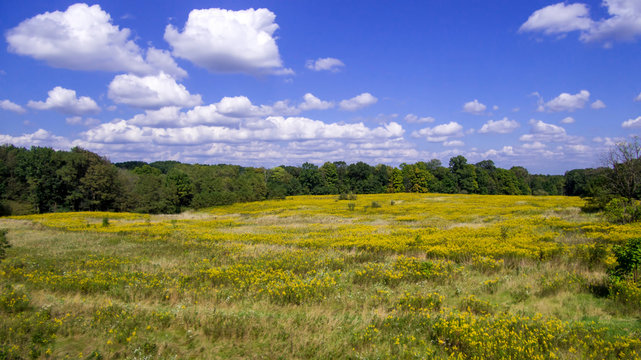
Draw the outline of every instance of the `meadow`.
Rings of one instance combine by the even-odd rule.
[[[632,283],[611,281],[607,273],[616,263],[613,246],[641,236],[641,224],[612,225],[599,215],[580,212],[584,201],[577,197],[414,194],[360,195],[354,200],[339,200],[338,196],[298,196],[280,200],[236,204],[173,215],[93,212],[58,213],[0,218],[11,246],[0,266],[0,359],[42,358],[63,359],[230,359],[556,359],[632,359],[641,357],[641,290]]]

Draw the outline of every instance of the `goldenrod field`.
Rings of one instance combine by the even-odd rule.
[[[634,359],[641,355],[641,294],[639,288],[608,282],[607,271],[616,262],[611,246],[641,235],[640,224],[610,225],[598,215],[581,213],[582,199],[567,197],[494,196],[421,194],[360,195],[353,201],[339,201],[336,196],[307,196],[213,208],[204,212],[154,216],[125,213],[61,213],[0,219],[0,228],[6,228],[11,246],[0,266],[0,359],[35,358],[116,359],[185,359],[308,359],[450,358],[463,359]]]

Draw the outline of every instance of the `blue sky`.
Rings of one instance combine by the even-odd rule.
[[[489,158],[504,168],[522,164],[533,173],[561,174],[568,169],[599,166],[602,154],[615,143],[639,134],[641,127],[641,0],[618,0],[567,2],[543,1],[452,1],[351,1],[152,1],[81,3],[65,1],[0,2],[0,25],[4,42],[0,49],[0,142],[28,147],[33,145],[67,149],[77,145],[116,160],[174,160],[203,163],[226,163],[257,166],[299,165],[305,162],[343,161],[396,165],[439,158],[446,165],[450,157],[462,154],[472,163]]]

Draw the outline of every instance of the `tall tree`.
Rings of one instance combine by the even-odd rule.
[[[606,164],[611,170],[611,181],[610,185],[612,192],[628,199],[638,198],[641,194],[641,142],[638,137],[634,137],[632,141],[626,142],[621,142],[612,147],[606,155]]]

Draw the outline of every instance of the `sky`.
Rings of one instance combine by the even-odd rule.
[[[242,1],[106,1],[87,3],[36,0],[32,1],[0,1],[0,143],[24,147],[45,146],[65,150],[78,146],[108,157],[112,162],[174,160],[190,163],[216,164],[220,163],[267,167],[338,161],[393,165],[440,159],[446,167],[451,157],[463,154],[471,164],[488,158],[503,168],[525,166],[531,173],[561,174],[570,169],[601,166],[604,153],[614,145],[641,133],[641,0],[580,1],[576,2],[492,0],[406,1]]]

